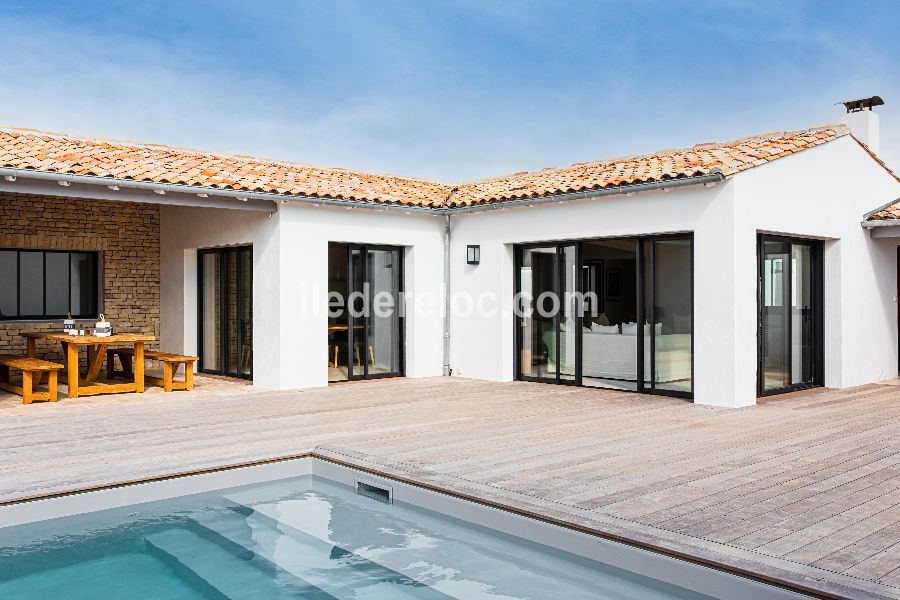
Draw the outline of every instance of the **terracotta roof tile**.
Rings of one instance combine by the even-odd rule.
[[[518,173],[453,186],[421,179],[374,174],[243,156],[212,153],[175,147],[90,138],[18,128],[0,128],[0,167],[118,178],[255,192],[434,207],[471,205],[533,198],[561,193],[590,190],[720,173],[727,176],[830,141],[849,133],[844,125],[830,125],[806,130],[749,137],[726,143],[703,143],[689,148],[664,150],[649,154]]]
[[[30,169],[69,174],[87,175],[248,191],[410,205],[440,205],[449,194],[450,187],[437,182],[405,177],[371,174],[278,161],[199,151],[153,144],[145,144],[79,137],[26,129],[0,128],[0,167]]]
[[[720,173],[727,176],[827,142],[848,134],[844,125],[829,125],[812,129],[744,138],[729,143],[705,143],[691,148],[662,150],[652,154],[577,164],[559,169],[521,173],[469,183],[459,186],[449,205],[454,206],[488,203],[538,197],[573,191],[585,191],[639,183],[659,181]]]
[[[893,203],[875,211],[867,216],[866,220],[871,221],[900,220],[900,197]]]

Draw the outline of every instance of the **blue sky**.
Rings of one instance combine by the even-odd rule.
[[[888,104],[881,109],[882,154],[896,170],[900,163],[900,2],[667,2],[411,1],[175,2],[2,0],[4,73],[0,81],[0,124],[153,142],[455,181],[674,147],[837,121],[842,113],[834,101],[879,94]]]

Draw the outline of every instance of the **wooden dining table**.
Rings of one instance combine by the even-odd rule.
[[[37,340],[49,340],[61,343],[66,363],[66,369],[61,375],[68,388],[68,398],[113,393],[133,392],[144,393],[144,343],[155,341],[155,337],[147,334],[131,333],[120,333],[102,337],[87,335],[71,335],[64,332],[23,332],[19,334],[27,340],[27,354],[29,358],[37,358],[36,344]],[[121,383],[103,383],[97,381],[108,346],[132,346],[134,350],[133,382]],[[87,371],[83,379],[80,374],[79,357],[80,347],[87,347]]]

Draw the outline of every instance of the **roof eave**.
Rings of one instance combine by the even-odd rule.
[[[870,229],[878,227],[900,227],[900,219],[880,219],[878,220],[865,220],[861,222],[861,226],[866,229]]]
[[[725,175],[717,171],[706,175],[666,180],[550,195],[524,200],[510,200],[456,207],[412,205],[328,198],[313,196],[266,193],[181,184],[163,183],[100,176],[82,175],[5,167],[0,169],[0,177],[7,177],[48,181],[63,184],[78,184],[103,186],[109,189],[117,188],[123,192],[122,200],[127,200],[128,190],[137,190],[227,198],[237,203],[229,208],[239,208],[249,200],[279,203],[302,203],[317,206],[335,206],[348,209],[359,208],[384,211],[400,211],[410,214],[450,215],[538,205],[548,203],[560,203],[591,198],[616,195],[624,195],[653,190],[667,190],[692,185],[712,185],[725,180]],[[60,195],[67,195],[61,190]]]

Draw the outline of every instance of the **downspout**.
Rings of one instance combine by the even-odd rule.
[[[443,237],[444,247],[444,272],[443,276],[444,284],[444,315],[443,358],[443,376],[450,376],[452,372],[450,365],[450,344],[451,340],[450,327],[450,249],[451,223],[451,216],[449,212],[444,212],[444,233]]]

